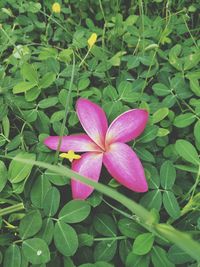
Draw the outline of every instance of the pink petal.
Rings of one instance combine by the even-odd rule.
[[[126,187],[136,192],[145,192],[148,190],[148,186],[145,178],[144,171],[144,170],[141,163],[139,159],[135,153],[128,145],[121,143],[114,143],[109,146],[108,152],[104,153],[103,162],[105,165],[109,173],[120,183]]]
[[[80,98],[77,102],[77,114],[79,118],[81,124],[84,129],[91,139],[98,145],[102,148],[104,148],[105,144],[105,137],[108,126],[107,119],[104,111],[97,105],[90,101],[86,99]]]
[[[89,153],[84,153],[79,160],[74,160],[72,164],[72,169],[80,174],[89,178],[95,181],[98,181],[100,174],[102,166],[103,153],[97,153],[87,152]],[[85,199],[93,192],[94,188],[72,179],[71,182],[73,199]]]
[[[128,142],[133,139],[134,139],[142,133],[146,125],[148,118],[148,113],[146,110],[138,109],[135,109],[125,112],[116,118],[111,124],[107,132],[106,137],[106,143],[108,144],[116,142]]]
[[[97,151],[101,151],[99,147],[85,134],[76,134],[78,135],[63,136],[62,139],[60,150],[62,152],[66,152],[70,150],[72,150],[75,152]],[[59,136],[50,136],[44,140],[44,144],[49,148],[53,150],[57,150],[58,145],[59,141]]]

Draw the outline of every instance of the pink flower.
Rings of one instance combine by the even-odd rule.
[[[78,117],[82,126],[87,134],[81,134],[66,136],[63,137],[60,149],[63,153],[71,150],[77,152],[87,152],[82,154],[80,159],[74,160],[72,163],[72,170],[95,181],[98,181],[103,163],[113,178],[126,187],[136,192],[145,192],[149,189],[144,174],[144,170],[140,161],[135,152],[125,143],[139,136],[143,131],[146,125],[148,118],[148,112],[141,109],[133,109],[123,113],[114,120],[109,127],[105,113],[99,106],[89,100],[80,98],[77,102],[76,107]],[[93,188],[75,180],[72,178],[71,183],[73,199],[85,199],[93,192]],[[51,136],[45,139],[44,144],[51,149],[57,150],[59,140],[59,136]]]

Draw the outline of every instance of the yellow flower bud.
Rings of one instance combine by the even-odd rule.
[[[87,42],[89,46],[89,48],[92,48],[95,43],[97,39],[97,34],[96,33],[92,33],[92,34],[88,40]]]
[[[52,6],[52,11],[55,13],[60,13],[61,11],[61,7],[59,3],[57,2],[55,2]]]

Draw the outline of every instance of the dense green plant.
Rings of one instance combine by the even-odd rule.
[[[200,171],[199,153],[200,149],[200,76],[199,1],[150,1],[113,1],[102,0],[82,1],[66,0],[61,3],[61,13],[52,12],[53,1],[41,1],[1,0],[0,5],[1,10],[0,25],[0,130],[1,159],[0,164],[0,262],[4,267],[47,266],[63,266],[100,267],[123,266],[129,267],[144,266],[166,267],[177,266],[197,266],[200,259],[200,247],[198,243],[200,236],[200,193],[199,189]],[[78,97],[88,98],[103,107],[110,121],[123,112],[131,108],[144,108],[149,111],[150,117],[147,127],[140,137],[130,144],[138,154],[144,166],[150,190],[143,194],[134,193],[116,183],[103,168],[101,175],[101,184],[96,184],[69,170],[69,163],[60,159],[57,152],[51,152],[42,142],[49,135],[65,135],[82,131],[75,110],[75,103]],[[69,183],[72,173],[75,178],[94,186],[96,190],[86,201],[72,200]],[[95,32],[98,37],[95,45],[88,50],[87,39]]]

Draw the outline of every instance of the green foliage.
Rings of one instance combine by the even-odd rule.
[[[173,232],[171,225],[183,232],[189,233],[193,239],[199,241],[200,229],[199,183],[200,179],[200,78],[199,1],[143,1],[73,1],[58,1],[61,5],[61,13],[52,13],[52,1],[39,1],[1,0],[0,5],[1,14],[0,21],[0,144],[1,149],[0,174],[0,265],[4,267],[47,266],[92,267],[110,267],[114,266],[137,267],[149,267],[197,266],[195,260],[199,258],[198,249],[187,236]],[[100,179],[101,183],[105,184],[140,204],[135,211],[135,207],[129,206],[119,199],[111,200],[113,196],[97,190],[86,200],[72,200],[70,188],[70,176],[19,161],[20,160],[37,160],[45,163],[70,165],[43,144],[44,139],[50,135],[64,135],[83,132],[76,114],[76,100],[80,97],[88,98],[104,108],[110,122],[123,112],[136,108],[146,109],[149,113],[148,123],[143,133],[129,144],[141,159],[149,187],[148,192],[141,194],[135,193],[108,179],[110,175],[103,169]],[[92,33],[96,33],[98,37],[96,42],[88,53],[87,41]],[[137,214],[144,214],[150,220],[142,220]],[[143,211],[142,206],[146,208],[150,213]],[[181,238],[188,241],[181,243]],[[67,102],[70,89],[71,93]]]

